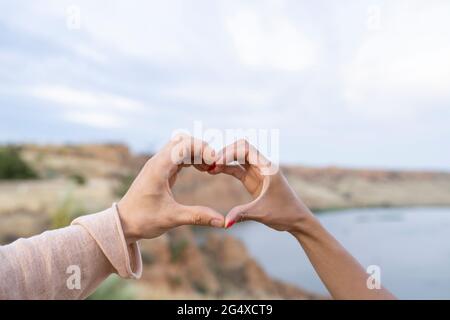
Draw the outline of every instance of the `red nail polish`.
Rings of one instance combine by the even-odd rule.
[[[226,228],[228,228],[232,227],[235,223],[235,221],[233,220],[228,223]]]
[[[213,171],[216,167],[216,163],[215,162],[209,167],[208,171]]]

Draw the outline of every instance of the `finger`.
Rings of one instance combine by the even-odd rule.
[[[181,171],[181,168],[185,168],[193,166],[195,168],[200,171],[208,171],[211,166],[206,164],[193,164],[195,165],[187,164],[181,164],[183,165],[179,165]]]
[[[206,164],[199,164],[197,165],[198,164],[194,165],[194,168],[198,170],[199,171],[204,172],[208,171],[211,167],[210,165]]]
[[[170,159],[173,165],[177,166],[180,165],[186,166],[195,165],[201,165],[205,164],[211,166],[214,162],[216,158],[216,153],[214,149],[209,146],[206,142],[188,135],[178,135],[172,139],[171,143],[169,143],[170,147]]]
[[[179,221],[180,225],[193,225],[210,226],[219,228],[223,228],[225,224],[225,219],[223,215],[211,208],[203,206],[190,206],[180,205]]]
[[[257,215],[252,214],[252,203],[248,203],[250,204],[240,205],[235,207],[231,209],[225,218],[225,228],[229,228],[235,224],[236,223],[242,222],[248,220],[257,220]]]
[[[247,141],[243,139],[244,140],[239,140],[225,147],[219,154],[217,158],[216,162],[218,166],[226,165],[235,161],[244,166],[249,165],[254,166],[260,169],[270,165],[270,161],[263,156],[258,150]]]
[[[268,189],[270,184],[270,177],[264,177],[259,195],[252,201],[246,204],[237,206],[231,209],[228,213],[225,218],[225,227],[227,228],[231,227],[235,223],[247,220],[252,220],[256,221],[261,222],[261,211],[266,209],[261,207],[261,200],[264,196]]]
[[[208,173],[215,175],[221,173],[229,175],[234,177],[242,182],[243,182],[247,173],[245,169],[241,166],[241,165],[238,164],[234,165],[216,165],[215,168],[208,170]]]
[[[190,155],[191,164],[196,165],[211,165],[215,162],[216,158],[215,154],[215,150],[209,146],[207,142],[192,137],[186,140],[185,144],[187,149],[187,154],[191,154]]]
[[[225,165],[236,161],[240,164],[245,164],[247,161],[248,154],[250,151],[250,145],[244,140],[239,140],[222,149],[217,159],[216,163],[219,165]]]
[[[204,142],[203,154],[202,155],[203,163],[209,166],[211,166],[216,163],[215,162],[217,157],[216,155],[216,151],[211,147],[210,147],[208,143]]]
[[[239,140],[227,146],[219,152],[216,160],[217,166],[212,170],[207,172],[212,174],[225,173],[233,176],[240,180],[248,191],[255,197],[258,193],[258,188],[264,175],[263,170],[268,163],[270,163],[258,150],[245,140]],[[237,160],[238,164],[232,164]]]

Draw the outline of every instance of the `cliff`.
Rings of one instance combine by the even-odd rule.
[[[34,145],[23,145],[19,147],[21,155],[38,173],[41,179],[26,181],[0,181],[0,243],[8,243],[19,237],[28,237],[49,228],[63,226],[76,216],[101,210],[118,199],[148,157],[135,155],[125,146],[119,144],[91,145],[40,146]],[[204,243],[199,243],[193,229],[186,227],[177,229],[157,239],[143,241],[142,247],[145,266],[143,280],[133,283],[136,298],[280,298],[313,299],[318,297],[299,288],[273,279],[254,260],[240,241],[211,231]],[[311,168],[299,166],[291,166],[281,168],[292,186],[312,209],[317,211],[329,209],[376,206],[413,206],[450,205],[450,173],[440,172],[418,172],[371,170],[355,170],[339,168]],[[235,205],[251,200],[238,181],[228,176],[210,176],[192,169],[181,170],[174,189],[175,198],[181,203],[208,205],[224,213]]]

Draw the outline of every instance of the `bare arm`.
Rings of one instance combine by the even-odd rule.
[[[363,268],[353,256],[326,230],[314,216],[310,214],[303,219],[302,223],[297,226],[290,231],[299,242],[307,255],[317,273],[334,299],[396,299],[390,292],[383,288],[379,289],[368,289],[367,282],[368,275]]]
[[[226,173],[240,180],[254,198],[252,202],[232,208],[226,218],[226,227],[231,227],[234,223],[249,220],[258,221],[278,231],[288,231],[298,240],[319,276],[334,299],[394,299],[393,295],[383,288],[371,290],[366,287],[368,276],[362,267],[351,255],[320,223],[292,189],[279,169],[278,170],[253,147],[247,142],[242,140],[228,146],[217,156],[215,169],[209,171],[210,174]],[[239,165],[229,163],[238,161]]]

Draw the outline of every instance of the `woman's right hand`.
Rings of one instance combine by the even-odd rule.
[[[223,149],[216,160],[218,165],[214,168],[208,171],[212,174],[225,173],[233,176],[240,180],[255,200],[247,204],[240,205],[231,209],[226,218],[225,224],[227,228],[235,223],[244,220],[255,220],[277,230],[290,232],[300,243],[320,278],[328,289],[333,298],[340,299],[396,299],[389,291],[382,287],[376,290],[372,290],[367,286],[368,276],[365,270],[358,262],[320,223],[292,189],[283,175],[279,170],[274,170],[274,166],[246,141],[241,140]],[[233,161],[237,161],[242,165],[231,165]]]
[[[229,228],[235,223],[247,220],[252,220],[260,222],[270,227],[279,231],[292,231],[297,229],[302,223],[305,218],[312,216],[310,211],[289,185],[281,171],[268,160],[253,146],[245,140],[239,140],[223,149],[217,156],[216,161],[216,166],[207,172],[213,175],[223,173],[233,176],[241,181],[244,186],[254,199],[252,202],[232,208],[226,216],[225,226]],[[232,164],[237,161],[240,164]]]

